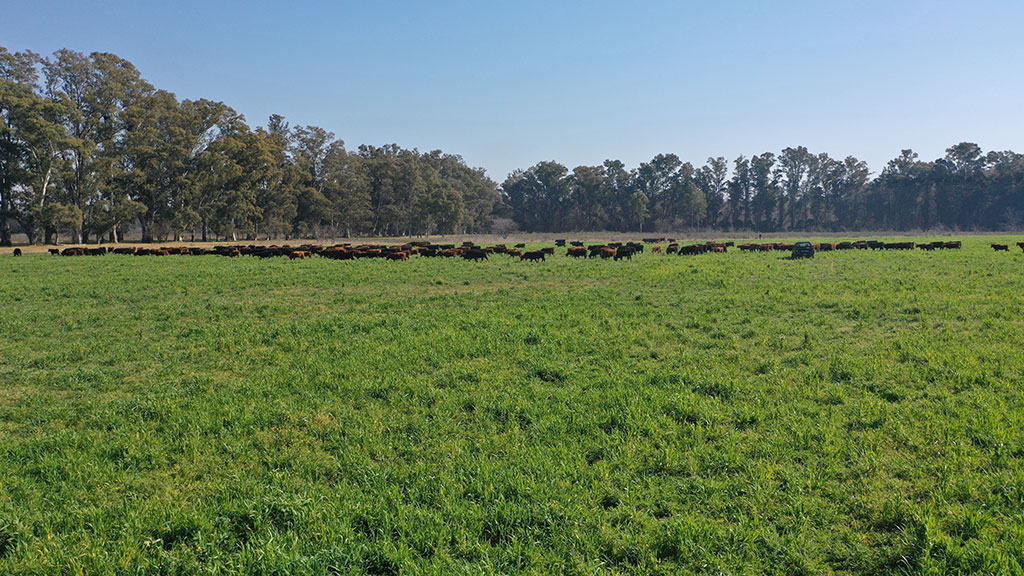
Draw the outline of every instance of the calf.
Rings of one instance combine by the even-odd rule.
[[[13,252],[13,256],[19,257],[17,256],[22,256],[22,250],[19,248],[14,248]]]

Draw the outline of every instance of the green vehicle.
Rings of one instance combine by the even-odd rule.
[[[813,244],[809,242],[804,241],[798,242],[793,245],[791,256],[793,258],[813,258],[815,254],[815,250]]]

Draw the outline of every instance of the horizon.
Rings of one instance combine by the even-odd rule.
[[[366,143],[456,154],[500,184],[512,172],[550,159],[571,168],[615,159],[632,168],[664,152],[700,167],[710,157],[736,158],[800,146],[841,159],[852,155],[867,163],[874,177],[903,149],[913,149],[924,162],[941,158],[948,147],[967,140],[987,151],[1019,148],[1020,118],[1013,99],[1024,91],[1024,80],[1007,72],[1024,50],[1013,26],[1024,17],[1024,6],[990,0],[970,7],[913,1],[894,6],[878,2],[823,6],[804,1],[768,8],[749,1],[714,7],[686,7],[657,1],[628,9],[610,2],[545,5],[534,1],[508,8],[449,1],[430,6],[404,6],[401,2],[321,7],[311,2],[286,12],[237,3],[142,6],[112,0],[83,11],[80,4],[57,2],[9,7],[9,21],[21,23],[2,42],[11,51],[31,50],[47,57],[62,47],[83,53],[110,52],[131,61],[151,84],[180,98],[220,100],[245,116],[250,126],[264,125],[271,114],[281,114],[292,126],[315,125],[334,133],[350,150]]]

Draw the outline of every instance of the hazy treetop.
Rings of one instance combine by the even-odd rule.
[[[74,1],[9,3],[4,8],[4,46],[47,54],[59,49],[112,52],[135,63],[148,81],[184,97],[226,101],[255,124],[278,112],[296,123],[321,125],[347,141],[456,151],[500,181],[510,170],[553,158],[570,165],[594,165],[615,157],[633,166],[667,150],[687,160],[778,150],[793,143],[866,160],[876,173],[902,149],[913,148],[924,160],[941,157],[949,143],[968,140],[992,151],[1020,147],[1019,95],[1024,93],[1024,76],[1016,73],[1024,48],[1017,29],[1024,18],[1024,4],[1013,1],[940,2],[919,0],[900,2],[680,2],[534,1],[501,3],[442,0],[435,2],[178,2],[156,3],[113,0],[90,5]]]

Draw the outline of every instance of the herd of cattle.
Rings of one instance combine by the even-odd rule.
[[[526,251],[526,244],[481,246],[469,241],[459,244],[437,244],[426,241],[411,242],[399,245],[343,243],[334,245],[304,244],[298,246],[228,245],[205,248],[178,246],[154,248],[126,247],[69,247],[62,250],[54,248],[49,249],[50,254],[66,256],[102,255],[109,253],[142,256],[188,255],[218,255],[230,257],[249,256],[264,258],[285,256],[292,259],[303,259],[314,255],[335,260],[349,260],[365,258],[380,258],[404,262],[413,256],[451,258],[459,258],[476,261],[486,260],[493,255],[503,255],[523,261],[542,261],[556,253],[556,247],[566,247],[566,256],[588,259],[632,259],[633,255],[644,252],[646,244],[655,244],[651,251],[656,254],[695,255],[709,253],[725,253],[731,246],[747,252],[792,251],[793,243],[748,243],[737,245],[732,242],[704,242],[684,245],[672,238],[645,238],[640,242],[611,242],[586,245],[580,241],[555,240],[555,246]],[[863,240],[813,244],[815,251],[866,250],[931,250],[961,249],[961,241],[937,241],[926,243]],[[991,247],[997,251],[1009,251],[1009,245],[992,243]],[[22,251],[15,247],[13,254],[20,257]],[[1024,250],[1024,242],[1017,242],[1017,246]]]

